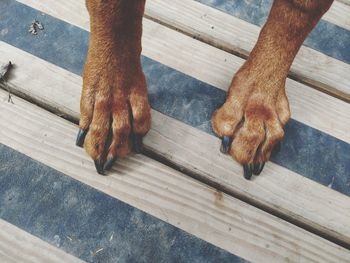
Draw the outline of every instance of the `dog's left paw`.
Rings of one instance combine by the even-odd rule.
[[[235,76],[226,100],[223,106],[216,111],[213,115],[212,122],[213,130],[222,140],[221,152],[229,153],[233,158],[243,165],[245,178],[250,179],[252,174],[259,175],[263,169],[264,165],[269,159],[274,146],[284,137],[284,127],[290,117],[289,103],[284,88],[284,81],[276,81],[272,83],[267,80],[259,79],[259,75],[255,78],[250,75],[247,71],[243,70]],[[256,79],[253,81],[249,80]]]

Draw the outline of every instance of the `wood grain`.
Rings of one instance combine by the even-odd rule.
[[[191,36],[228,52],[247,56],[253,47],[257,39],[260,29],[259,27],[205,5],[192,0],[147,0],[145,16],[154,19],[170,27],[175,28]],[[350,65],[321,53],[305,46],[303,46],[300,50],[291,68],[290,75],[297,80],[312,86],[326,93],[350,102],[350,88],[348,84],[350,81]],[[67,0],[58,1],[48,0],[44,2],[33,0],[18,0],[21,2],[48,14],[51,15],[89,31],[89,19],[84,0],[71,1]],[[327,17],[333,21],[343,21],[344,28],[350,23],[348,13],[350,13],[350,7],[341,3],[336,2],[328,14]],[[143,38],[144,43],[152,38],[156,37],[152,31],[147,30],[150,21],[145,18],[144,23],[145,28]],[[236,68],[230,68],[231,76],[237,70]],[[178,44],[183,45],[178,41],[168,43],[174,45]],[[77,17],[77,13],[82,14]],[[144,53],[148,53],[145,49]]]
[[[30,234],[5,221],[0,218],[0,262],[5,263],[49,263],[47,262],[54,263],[68,262],[71,263],[82,263],[83,261],[66,253],[63,251]]]
[[[339,1],[334,1],[330,9],[322,18],[322,19],[339,26],[348,30],[350,30],[350,19],[349,15],[350,13],[350,1],[346,0],[341,0]]]
[[[232,69],[237,70],[243,62],[243,60],[226,52],[192,39],[182,34],[178,33],[151,21],[145,28],[145,31],[152,32],[155,38],[144,39],[144,54],[162,63],[221,89],[226,90],[231,80],[232,74]],[[30,96],[38,98],[43,103],[53,108],[78,118],[79,106],[78,99],[82,83],[80,78],[75,75],[26,53],[0,41],[0,62],[4,63],[10,60],[17,64],[17,69],[13,71],[15,77],[9,82]],[[347,129],[350,125],[350,105],[347,103],[305,86],[288,78],[286,85],[293,118],[310,126],[350,143],[350,134]],[[67,97],[61,95],[61,89],[72,85],[75,87],[67,89]],[[41,72],[42,78],[32,78],[34,72]],[[43,90],[37,90],[39,87],[47,87]],[[21,85],[24,83],[31,83],[31,85]],[[178,43],[177,45],[168,43]]]
[[[295,221],[309,226],[319,232],[346,243],[350,244],[350,198],[312,181],[289,170],[272,163],[266,165],[264,175],[251,182],[244,179],[242,175],[241,167],[230,158],[213,149],[219,149],[220,141],[216,138],[157,112],[152,110],[152,128],[144,141],[147,148],[163,156],[177,165],[198,174],[206,180],[221,186],[234,195],[275,212]],[[19,92],[42,104],[47,105],[61,113],[77,119],[79,115],[78,110],[81,85],[81,77],[71,74],[65,70],[4,43],[0,43],[0,57],[6,60],[11,56],[16,66],[12,76],[8,83],[13,91]],[[332,115],[326,115],[332,118],[338,118],[340,124],[348,120],[342,114],[348,112],[347,108],[334,111]],[[89,164],[89,172],[95,174],[94,169],[90,161],[83,161]],[[74,144],[73,140],[67,138],[67,147]],[[331,114],[333,109],[329,108],[324,114]],[[323,122],[327,121],[323,115]],[[317,105],[315,102],[309,106]],[[36,72],[42,72],[38,76]],[[305,110],[304,115],[309,114]],[[100,177],[94,177],[98,181]],[[31,77],[36,74],[36,78]]]
[[[209,187],[147,157],[140,155],[133,155],[115,165],[112,173],[108,176],[103,177],[96,174],[92,163],[82,149],[74,146],[74,142],[77,128],[76,126],[29,103],[14,96],[14,104],[4,102],[7,96],[6,92],[0,91],[0,142],[80,181],[142,210],[211,243],[252,262],[281,262],[350,262],[350,251],[343,248],[255,208],[234,198]]]
[[[209,45],[197,41],[191,37],[184,35],[159,24],[145,19],[144,23],[143,46],[143,54],[155,60],[223,90],[227,90],[230,84],[233,73],[237,71],[245,60]],[[293,118],[315,128],[344,140],[350,143],[350,134],[347,130],[350,125],[350,119],[345,116],[350,116],[350,109],[348,103],[332,98],[324,93],[309,88],[305,85],[288,78],[286,85]],[[77,26],[89,31],[88,15],[84,6],[84,1],[55,1],[49,0],[45,2],[30,0],[19,0],[22,2]],[[173,4],[164,6],[168,11],[174,8],[169,17],[179,15],[179,21],[187,22],[196,21],[195,16],[207,19],[211,17],[222,26],[222,30],[231,30],[243,28],[250,25],[239,19],[238,27],[231,28],[233,23],[224,23],[225,19],[221,21],[219,17],[226,15],[221,12],[203,5],[199,5],[214,14],[209,13],[204,17],[201,9],[194,17],[190,16],[198,9],[188,8],[188,13],[182,18],[181,9],[176,9],[178,0],[174,0]],[[317,59],[317,73],[325,64],[329,71],[326,73],[335,78],[334,83],[343,83],[345,87],[350,87],[350,66],[339,61],[334,65],[328,59],[332,59],[328,56]],[[230,41],[243,35],[250,39],[249,29],[247,32],[232,31],[232,35],[220,34],[220,36],[227,36]],[[315,61],[314,55],[301,52],[299,56],[307,61]],[[210,27],[212,23],[206,23],[202,21],[195,25],[195,28]],[[161,6],[151,10],[163,7],[163,1],[152,0],[147,3],[153,5],[157,3]],[[300,71],[309,70],[307,65]],[[81,16],[73,15],[79,10]],[[209,36],[216,36],[214,30]],[[328,112],[333,112],[333,116],[329,117]],[[236,19],[227,15],[229,19]]]
[[[254,46],[258,37],[260,29],[259,27],[227,14],[215,9],[192,0],[151,0],[146,6],[146,16],[177,29],[200,40],[222,49],[231,53],[236,53],[246,57]],[[348,84],[350,80],[350,65],[328,56],[305,46],[302,46],[291,67],[290,76],[317,89],[343,99],[350,102],[350,88]],[[349,20],[348,12],[350,12],[350,7],[347,6],[338,14],[340,18],[346,9],[342,19],[348,22]],[[334,7],[339,9],[340,3]],[[331,16],[336,20],[335,14]]]
[[[350,6],[350,0],[337,0],[340,2]]]

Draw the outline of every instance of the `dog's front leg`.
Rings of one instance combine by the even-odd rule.
[[[307,36],[317,23],[321,17],[330,7],[332,0],[275,0],[266,23],[262,29],[257,42],[248,59],[233,78],[225,104],[213,114],[212,124],[215,133],[223,139],[222,150],[228,153],[244,166],[244,176],[248,179],[254,174],[258,175],[263,169],[265,162],[269,160],[271,152],[274,146],[284,135],[283,129],[290,116],[289,106],[285,91],[286,78],[290,67],[300,47]]]
[[[90,26],[91,30],[89,48],[83,75],[83,87],[80,106],[80,129],[77,140],[77,145],[83,146],[95,162],[96,170],[102,174],[111,167],[116,158],[123,157],[130,151],[130,141],[133,141],[134,147],[137,151],[140,149],[142,136],[146,134],[150,127],[150,108],[148,100],[146,81],[141,66],[140,57],[141,53],[142,17],[144,12],[145,0],[87,0],[86,4],[90,15]]]

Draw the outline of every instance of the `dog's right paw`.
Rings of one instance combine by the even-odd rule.
[[[79,130],[76,142],[77,146],[83,146],[92,159],[94,160],[97,172],[101,174],[110,169],[117,158],[121,158],[127,155],[132,147],[137,152],[142,151],[142,137],[147,133],[150,128],[151,120],[150,107],[148,99],[146,81],[140,66],[136,67],[119,62],[117,57],[112,54],[104,60],[101,56],[88,57],[84,70],[83,83],[83,88],[81,97],[80,108],[81,113],[80,117]]]

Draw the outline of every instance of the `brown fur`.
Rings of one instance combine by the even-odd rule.
[[[283,128],[291,116],[285,89],[286,78],[291,65],[303,41],[332,3],[332,0],[275,0],[268,19],[261,32],[258,40],[248,59],[233,78],[225,104],[213,114],[212,124],[215,132],[219,137],[229,136],[233,139],[230,154],[239,162],[244,164],[268,161],[274,145],[285,136]],[[129,138],[131,131],[143,135],[150,129],[150,107],[148,103],[146,81],[140,64],[142,24],[145,0],[86,0],[91,20],[91,34],[89,50],[84,71],[84,80],[81,101],[81,113],[80,128],[89,130],[86,137],[84,147],[94,160],[102,160],[108,135],[112,128],[112,141],[107,152],[107,159],[112,159],[118,156],[125,156],[129,150]]]
[[[214,113],[212,121],[215,133],[220,137],[229,136],[233,138],[230,153],[237,161],[243,164],[263,162],[268,161],[274,145],[284,137],[283,128],[291,116],[287,97],[285,91],[285,81],[291,65],[297,53],[305,38],[314,27],[326,10],[330,7],[332,0],[317,1],[313,0],[305,1],[275,0],[266,23],[261,31],[258,41],[245,64],[238,71],[231,84],[225,104]],[[244,121],[243,126],[237,130],[236,125]]]
[[[141,52],[142,18],[144,10],[145,1],[139,0],[87,0],[87,6],[91,20],[91,32],[89,49],[83,75],[83,88],[81,100],[81,111],[80,128],[89,130],[85,140],[84,147],[94,160],[111,159],[125,156],[129,151],[129,137],[132,131],[137,134],[145,135],[150,127],[150,107],[148,102],[146,80],[142,71],[140,58]],[[111,132],[112,137],[109,149],[105,149],[106,141]],[[103,153],[107,150],[106,157]]]

